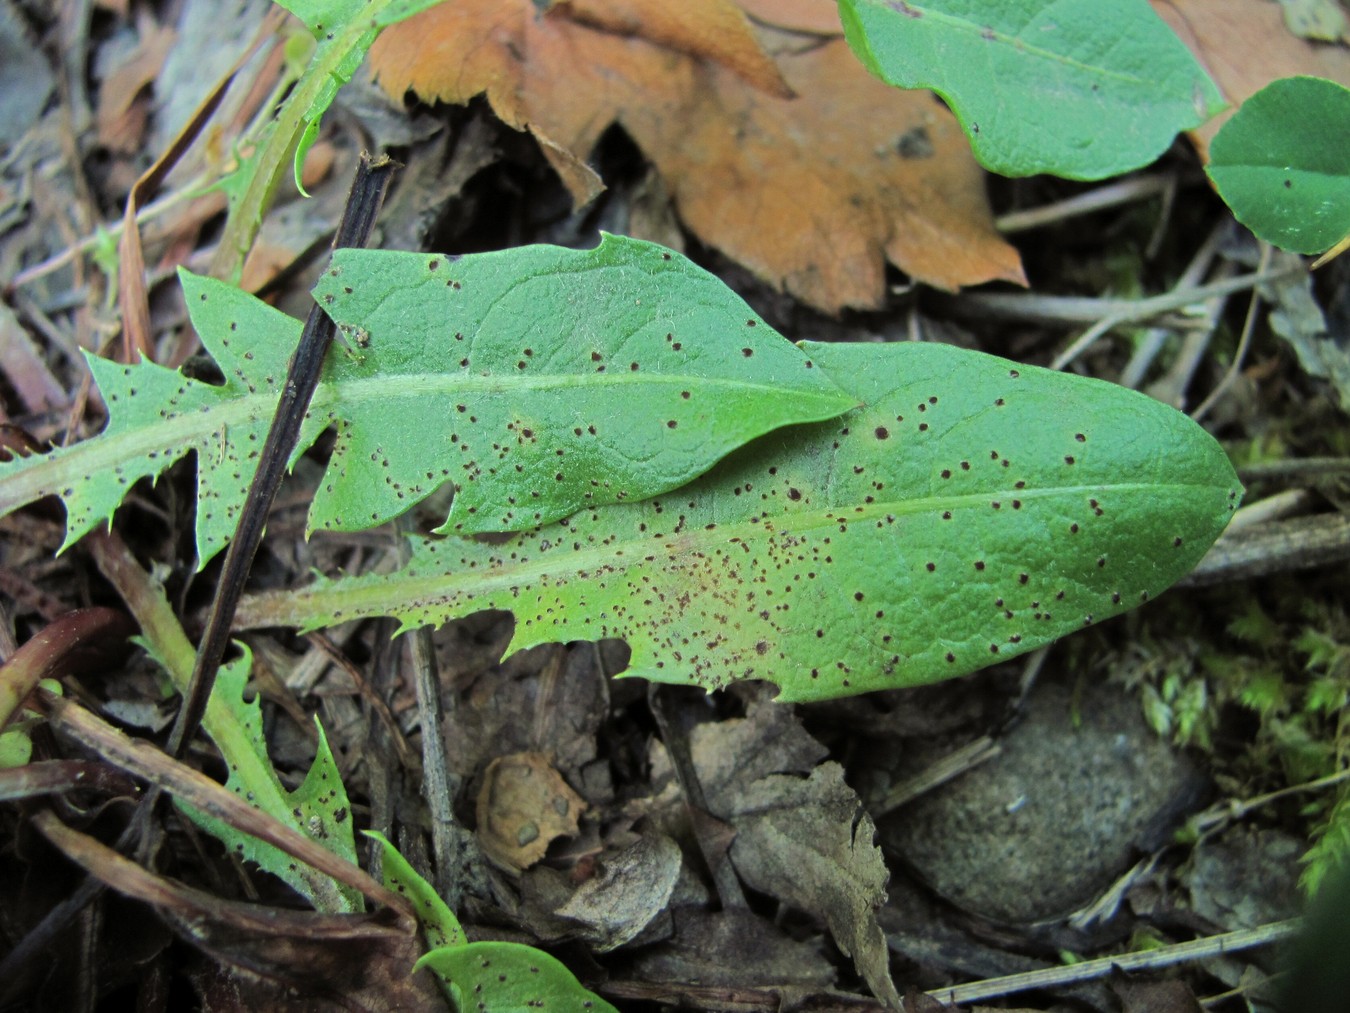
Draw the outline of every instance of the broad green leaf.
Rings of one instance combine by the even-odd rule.
[[[365,835],[378,843],[381,849],[382,884],[411,901],[429,950],[444,947],[465,945],[466,939],[458,919],[426,880],[419,875],[384,835],[375,831],[364,831]]]
[[[315,758],[303,783],[292,792],[283,787],[267,755],[258,698],[245,699],[245,687],[251,667],[251,654],[245,649],[242,657],[221,667],[210,701],[206,725],[228,765],[227,788],[283,824],[310,836],[332,852],[354,864],[356,860],[351,810],[339,770],[316,717],[318,740]],[[194,822],[217,838],[239,858],[254,863],[291,885],[322,911],[361,911],[364,903],[358,892],[299,862],[281,850],[189,806],[179,806]],[[220,710],[228,712],[230,720],[221,720]]]
[[[1278,79],[1248,98],[1212,141],[1207,172],[1238,220],[1260,237],[1286,250],[1307,254],[1323,252],[1350,234],[1350,159],[1347,155],[1347,139],[1350,135],[1350,90],[1332,81],[1308,76]]]
[[[976,158],[989,170],[1010,176],[1051,173],[1074,179],[1100,179],[1147,165],[1166,149],[1178,132],[1200,125],[1223,107],[1221,94],[1192,56],[1144,0],[838,0],[846,39],[865,66],[882,80],[902,88],[931,88],[951,107],[971,141]]]
[[[416,968],[427,968],[437,975],[450,991],[459,1010],[479,1013],[515,1013],[536,1009],[586,1013],[617,1013],[614,1007],[582,986],[562,962],[540,950],[520,943],[486,941],[445,947],[429,952],[418,961]]]
[[[806,345],[813,362],[866,405],[837,420],[776,431],[737,452],[700,480],[650,501],[597,508],[494,544],[459,538],[420,542],[409,567],[394,574],[319,581],[309,588],[257,597],[241,606],[240,625],[294,625],[309,629],[370,615],[396,615],[407,629],[487,609],[510,609],[517,619],[511,651],[554,640],[624,638],[633,650],[628,675],[713,688],[744,677],[777,682],[784,700],[820,699],[939,680],[1022,653],[1147,601],[1189,571],[1224,527],[1241,494],[1235,474],[1218,443],[1185,416],[1141,394],[1087,378],[1055,373],[951,347],[918,343]]]
[[[783,424],[834,416],[856,404],[717,280],[677,254],[637,241],[607,236],[598,249],[582,252],[542,246],[451,259],[426,255],[340,250],[317,292],[349,336],[351,350],[331,353],[300,438],[299,454],[331,423],[339,426],[337,446],[311,508],[311,528],[351,530],[376,525],[407,510],[448,481],[458,489],[448,524],[467,532],[517,528],[556,519],[583,505],[650,496],[685,482],[749,439]],[[66,547],[111,514],[131,486],[193,451],[198,459],[197,549],[201,566],[231,538],[302,325],[234,287],[185,273],[181,277],[192,321],[226,378],[216,387],[150,363],[127,366],[90,357],[90,368],[109,406],[111,418],[103,435],[49,454],[0,463],[0,515],[48,494],[61,496],[68,513]]]
[[[358,359],[334,368],[356,395],[373,397],[377,410],[357,414],[344,406],[337,442],[343,465],[328,472],[338,489],[321,488],[311,513],[312,527],[352,530],[395,516],[449,479],[457,490],[444,530],[462,533],[520,530],[602,502],[639,499],[680,486],[755,436],[788,423],[836,416],[859,403],[820,373],[800,350],[775,333],[720,281],[679,255],[653,244],[607,235],[593,251],[540,246],[455,258],[375,250],[339,250],[315,290],[316,298],[357,348]]]

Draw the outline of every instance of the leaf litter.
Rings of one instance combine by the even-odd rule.
[[[1322,76],[1350,87],[1350,52],[1345,47],[1318,45],[1284,30],[1282,4],[1271,4],[1258,0],[1150,0],[1158,14],[1194,52],[1221,89],[1231,108],[1189,134],[1203,157],[1207,157],[1209,142],[1238,105],[1275,79],[1295,75]]]
[[[701,4],[737,28],[712,38],[703,33],[681,34],[668,27],[670,15],[659,15],[649,29],[645,11],[669,6],[652,2],[624,4],[641,21],[595,17],[601,4],[557,4],[540,16],[530,0],[474,0],[435,7],[385,32],[372,48],[371,67],[383,87],[397,99],[409,88],[424,99],[463,103],[483,92],[503,122],[543,137],[545,154],[556,167],[563,151],[569,164],[583,163],[610,124],[620,124],[657,169],[687,228],[771,284],[820,309],[875,308],[884,302],[887,260],[917,280],[948,290],[995,279],[1024,282],[1018,255],[993,229],[981,173],[953,117],[925,94],[896,91],[870,77],[848,50],[837,27],[831,37],[756,27],[757,48],[747,48],[750,25],[729,0]],[[765,67],[770,58],[793,96],[787,98]],[[591,189],[568,184],[574,200],[581,205],[593,196]]]

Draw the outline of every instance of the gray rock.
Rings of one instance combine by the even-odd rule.
[[[1189,759],[1158,739],[1143,721],[1136,697],[1098,680],[1084,680],[1077,695],[1068,686],[1046,681],[1036,687],[1022,721],[1000,740],[1002,754],[891,815],[881,825],[882,842],[943,897],[968,911],[997,921],[1023,923],[1059,918],[1089,903],[1131,865],[1138,853],[1164,844],[1172,828],[1201,801],[1206,788],[1204,777]]]
[[[1238,824],[1212,839],[1204,841],[1196,847],[1187,866],[1180,872],[1180,883],[1190,892],[1192,908],[1199,914],[1225,931],[1254,928],[1263,924],[1294,917],[1300,913],[1303,905],[1298,883],[1305,842],[1279,829],[1264,829]]]

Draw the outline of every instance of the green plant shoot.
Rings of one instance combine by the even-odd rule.
[[[429,949],[416,966],[434,974],[448,997],[460,1011],[476,1010],[494,1013],[530,1009],[593,1011],[597,1013],[617,1013],[611,1005],[584,988],[563,964],[543,951],[522,944],[500,941],[468,942],[453,912],[382,834],[367,832],[380,846],[384,885],[411,899]]]

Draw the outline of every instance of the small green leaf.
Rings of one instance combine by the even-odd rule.
[[[547,953],[527,945],[508,942],[476,942],[465,945],[444,947],[427,953],[416,964],[417,969],[428,968],[448,986],[460,1010],[472,1010],[478,1013],[516,1013],[536,1009],[588,1013],[617,1013],[614,1007],[582,986],[562,963]]]
[[[384,885],[412,900],[430,951],[417,962],[416,969],[426,968],[435,975],[459,1010],[486,1013],[509,1013],[536,1009],[564,1011],[614,1011],[613,1007],[583,987],[563,964],[543,951],[522,944],[503,942],[467,943],[458,920],[432,888],[409,864],[382,834],[366,832],[380,844]]]
[[[364,831],[365,835],[379,843],[381,850],[381,865],[383,885],[411,900],[429,950],[445,947],[464,946],[466,940],[458,919],[426,880],[419,875],[384,835],[376,831]]]
[[[1350,90],[1334,82],[1312,76],[1277,79],[1247,100],[1221,129],[1211,144],[1208,174],[1237,219],[1262,238],[1284,249],[1305,254],[1322,253],[1350,234],[1350,160],[1345,152],[1350,130]]]
[[[356,17],[368,5],[366,0],[275,0],[276,3],[299,18],[316,38],[321,38]]]
[[[339,426],[337,446],[311,508],[310,529],[366,529],[399,515],[448,482],[458,489],[447,525],[466,532],[505,530],[553,520],[583,505],[649,497],[685,482],[746,441],[785,423],[832,417],[856,404],[713,276],[661,246],[607,236],[598,249],[581,252],[543,245],[459,258],[360,250],[341,250],[315,293],[347,334],[351,352],[331,352],[300,436],[296,457],[331,423]],[[136,480],[159,473],[191,451],[198,462],[197,565],[203,566],[233,534],[302,324],[234,287],[181,272],[192,322],[225,376],[224,386],[211,386],[149,362],[128,366],[89,356],[90,368],[111,412],[101,436],[43,455],[0,463],[0,516],[45,495],[59,495],[68,510],[65,548],[111,514]]]
[[[1199,125],[1223,108],[1222,96],[1201,67],[1144,0],[1024,0],[1020,2],[981,0],[838,0],[846,39],[865,66],[882,80],[902,88],[932,88],[950,105],[971,141],[976,158],[988,169],[1013,177],[1046,172],[1077,179],[1098,179],[1132,170],[1155,160],[1179,132]]]
[[[252,658],[246,648],[240,658],[221,667],[208,707],[213,738],[230,765],[225,787],[285,825],[306,834],[337,855],[354,864],[356,859],[351,809],[339,771],[320,724],[315,718],[318,741],[315,758],[303,783],[293,791],[285,791],[267,756],[258,698],[245,699],[245,689]],[[222,841],[233,853],[280,878],[313,902],[318,911],[359,911],[364,908],[360,893],[300,863],[273,845],[239,831],[226,823],[185,805],[180,807],[193,821]],[[229,711],[230,721],[219,720],[216,710]]]
[[[14,722],[0,734],[0,771],[26,765],[31,758],[32,750],[29,723],[22,719]]]
[[[241,606],[240,624],[322,626],[363,616],[394,615],[413,628],[492,608],[514,611],[517,621],[511,651],[555,640],[626,638],[632,650],[629,675],[714,688],[743,677],[772,680],[785,700],[820,699],[942,680],[1024,652],[1151,599],[1191,569],[1225,526],[1241,490],[1224,452],[1204,430],[1166,405],[1123,388],[938,344],[805,344],[813,362],[867,405],[833,421],[777,431],[740,450],[695,483],[648,501],[591,509],[496,544],[459,538],[419,543],[410,566],[396,574],[320,581],[308,589],[256,597]]]

